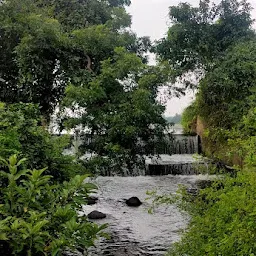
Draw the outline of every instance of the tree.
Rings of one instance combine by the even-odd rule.
[[[81,124],[82,132],[87,129],[92,139],[84,138],[83,153],[90,152],[97,154],[97,156],[111,162],[113,166],[113,170],[121,170],[121,167],[125,167],[132,171],[143,155],[153,153],[152,149],[157,138],[161,137],[166,126],[166,122],[162,116],[165,108],[156,100],[158,89],[165,77],[161,73],[157,74],[157,68],[151,67],[144,64],[140,58],[124,49],[119,47],[114,50],[114,56],[101,62],[100,74],[78,85],[72,84],[68,87],[66,93],[65,106],[74,110],[73,117],[67,122],[71,129]]]
[[[6,0],[0,6],[0,34],[1,38],[0,47],[0,100],[7,103],[15,103],[19,102],[39,104],[40,111],[48,122],[56,106],[62,99],[67,85],[71,79],[79,79],[84,76],[90,76],[97,73],[101,61],[112,56],[114,47],[123,46],[132,51],[136,51],[141,54],[140,49],[148,46],[148,40],[139,39],[125,29],[131,24],[130,16],[126,13],[124,7],[131,1],[97,1],[93,0],[83,1],[49,0],[45,1],[37,0]]]
[[[208,125],[215,127],[219,127],[229,129],[238,125],[242,119],[243,116],[247,114],[250,107],[249,102],[249,96],[253,94],[253,88],[255,87],[256,73],[256,66],[254,60],[256,56],[256,41],[248,41],[244,43],[239,43],[227,52],[225,56],[223,56],[222,60],[216,63],[216,67],[210,72],[207,73],[205,77],[200,83],[199,92],[197,96],[197,111],[199,115],[207,120]]]
[[[55,181],[60,181],[67,180],[76,174],[85,172],[81,164],[72,156],[67,156],[63,155],[63,150],[70,145],[70,136],[61,136],[51,135],[45,128],[41,126],[41,118],[38,106],[31,104],[8,104],[1,103],[0,108],[0,156],[4,158],[9,158],[11,155],[16,154],[26,158],[27,159],[26,166],[28,168],[36,168],[41,169],[47,166],[50,168],[45,173],[54,177]]]
[[[164,60],[168,61],[170,66],[174,69],[174,78],[182,78],[185,84],[193,86],[193,82],[191,78],[191,72],[200,77],[206,72],[214,67],[217,59],[221,58],[227,49],[235,43],[254,37],[254,33],[251,28],[252,21],[250,12],[251,8],[247,1],[231,0],[222,0],[218,6],[208,0],[201,0],[198,7],[193,7],[187,3],[181,3],[177,6],[171,6],[169,13],[172,25],[169,29],[167,36],[159,41],[156,46],[155,50],[160,60]]]

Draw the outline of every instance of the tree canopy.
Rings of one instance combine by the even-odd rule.
[[[250,14],[251,9],[250,5],[247,1],[231,0],[223,0],[217,5],[209,0],[201,0],[198,7],[194,7],[187,3],[181,3],[177,6],[171,6],[169,12],[169,16],[172,24],[168,31],[167,36],[159,41],[155,46],[155,50],[160,60],[166,60],[174,70],[174,78],[185,78],[184,82],[192,80],[185,74],[192,72],[195,76],[196,72],[200,76],[217,64],[216,60],[221,57],[229,47],[238,42],[253,37],[254,33],[251,27],[253,21]],[[187,85],[191,85],[189,82]]]
[[[131,1],[80,1],[50,0],[46,1],[34,0],[19,1],[15,0],[7,0],[0,5],[0,33],[1,37],[0,48],[0,100],[9,103],[23,102],[39,104],[41,113],[48,119],[63,96],[66,87],[70,79],[81,79],[81,77],[97,74],[101,61],[113,55],[115,46],[123,46],[141,56],[149,46],[149,40],[137,38],[133,33],[125,29],[130,26],[131,20],[123,7]]]
[[[133,53],[129,53],[125,48],[115,48],[115,53],[113,57],[101,62],[101,71],[99,75],[94,77],[88,82],[76,84],[70,84],[66,92],[66,97],[64,101],[65,106],[74,111],[69,117],[67,123],[73,128],[79,125],[86,136],[90,135],[94,139],[86,144],[88,138],[84,138],[84,151],[94,153],[101,157],[109,157],[116,160],[116,169],[120,169],[124,164],[131,171],[137,162],[136,160],[139,156],[151,154],[156,138],[162,135],[166,125],[166,121],[162,116],[165,108],[157,100],[157,96],[158,88],[163,80],[162,74],[157,75],[157,69],[143,64],[142,60]]]

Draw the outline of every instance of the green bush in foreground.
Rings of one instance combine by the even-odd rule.
[[[180,242],[174,244],[168,255],[171,256],[196,256],[203,255],[214,256],[218,255],[225,256],[229,256],[233,255],[240,256],[252,256],[256,255],[256,245],[255,241],[256,233],[256,172],[250,171],[240,171],[236,177],[225,176],[216,181],[211,187],[201,190],[198,196],[194,197],[187,194],[185,189],[181,194],[179,200],[175,199],[181,209],[186,210],[191,216],[191,221]],[[172,200],[163,199],[163,197],[159,197],[162,202],[172,202]]]
[[[44,174],[45,169],[39,170],[29,170],[20,168],[25,159],[18,161],[17,157],[13,154],[8,161],[1,159],[1,162],[7,167],[9,171],[0,171],[0,178],[1,184],[7,184],[7,186],[1,188],[0,195],[0,255],[5,255],[30,256],[34,255],[41,256],[52,255],[50,256],[60,255],[65,250],[72,250],[81,248],[85,250],[89,247],[93,245],[98,236],[105,236],[102,230],[106,227],[105,225],[99,226],[89,222],[86,217],[78,215],[78,211],[82,209],[82,204],[86,204],[86,197],[97,188],[94,184],[83,183],[87,175],[80,176],[76,176],[70,180],[56,185],[50,185],[51,176]]]

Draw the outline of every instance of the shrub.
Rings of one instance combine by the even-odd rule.
[[[53,136],[41,125],[42,121],[38,107],[33,104],[25,104],[21,103],[8,105],[0,102],[0,156],[7,158],[14,154],[19,154],[23,157],[27,158],[26,167],[40,169],[46,166],[50,169],[44,171],[48,174],[53,176],[55,181],[60,181],[67,180],[74,175],[84,171],[78,160],[77,160],[72,156],[64,156],[63,153],[64,148],[67,147],[70,142],[70,138],[67,136]]]
[[[196,129],[197,111],[196,106],[196,102],[194,102],[184,110],[182,114],[181,123],[183,127],[184,133],[189,134],[194,134]]]
[[[8,161],[1,159],[1,162],[8,168],[8,172],[0,171],[0,181],[8,185],[1,189],[0,198],[0,255],[33,256],[31,255],[44,256],[49,255],[53,256],[58,255],[66,249],[72,250],[81,248],[85,249],[93,245],[95,240],[98,236],[104,236],[103,230],[107,225],[98,226],[88,221],[86,217],[78,215],[78,211],[82,211],[82,204],[86,204],[86,199],[89,193],[95,191],[96,186],[92,184],[83,182],[87,175],[73,177],[70,181],[65,181],[59,184],[51,185],[50,181],[52,177],[44,174],[47,169],[35,170],[22,169],[21,167],[25,159],[18,160],[16,155],[12,155]]]
[[[184,233],[180,242],[175,243],[168,254],[170,256],[180,256],[217,255],[228,256],[233,255],[242,256],[246,255],[251,256],[255,255],[256,249],[255,239],[256,233],[256,227],[255,223],[256,209],[255,205],[256,199],[256,173],[253,171],[239,171],[235,177],[225,175],[213,182],[211,187],[200,190],[198,195],[190,195],[184,187],[180,191],[179,196],[159,196],[155,199],[162,203],[176,203],[181,210],[184,210],[190,214],[191,218],[190,224]]]

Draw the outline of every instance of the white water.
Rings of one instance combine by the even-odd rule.
[[[181,232],[185,229],[188,221],[188,216],[180,213],[176,207],[172,205],[166,206],[161,206],[155,210],[154,215],[147,213],[151,203],[145,199],[147,198],[146,191],[158,190],[159,193],[175,193],[180,183],[189,187],[193,187],[196,180],[208,178],[200,175],[196,176],[175,176],[169,175],[167,176],[156,176],[152,177],[148,176],[128,177],[98,177],[95,181],[99,188],[98,194],[99,200],[97,204],[92,206],[84,206],[84,215],[94,210],[97,210],[107,214],[107,219],[97,221],[98,224],[108,223],[109,227],[107,230],[111,236],[110,241],[105,240],[98,243],[97,248],[92,250],[89,255],[93,256],[98,255],[98,256],[105,255],[113,256],[152,255],[157,256],[164,255],[173,243],[179,240]],[[133,196],[137,196],[143,203],[140,207],[136,208],[128,207],[124,201]]]

